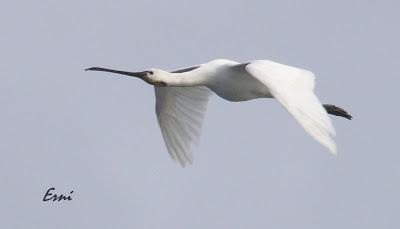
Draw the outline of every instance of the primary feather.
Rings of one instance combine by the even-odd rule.
[[[268,61],[255,61],[245,66],[249,74],[256,78],[268,88],[270,92],[283,106],[300,124],[307,132],[319,142],[330,150],[333,154],[337,154],[337,148],[335,143],[331,137],[335,135],[335,131],[328,116],[326,111],[314,93],[315,79],[314,75],[309,71],[288,66]]]
[[[208,99],[212,92],[206,87],[197,86],[199,87],[155,87],[156,103],[156,113],[159,125],[168,151],[172,158],[183,166],[184,166],[188,163],[192,163],[193,159],[191,148],[192,145],[198,142],[200,136],[202,124],[207,107]]]

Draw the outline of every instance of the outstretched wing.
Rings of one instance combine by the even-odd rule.
[[[174,160],[179,162],[183,167],[187,163],[192,163],[193,159],[191,149],[191,145],[198,142],[200,135],[202,123],[207,107],[208,99],[211,92],[207,87],[155,87],[156,103],[156,112],[159,125],[167,148],[170,155]]]
[[[330,150],[335,155],[337,151],[336,145],[332,138],[335,134],[335,131],[333,127],[326,111],[314,93],[315,77],[312,72],[284,65],[269,61],[260,60],[249,63],[245,67],[246,71],[252,76],[257,79],[267,87],[272,95],[278,100],[289,113],[291,113],[294,117],[307,132],[319,142]]]

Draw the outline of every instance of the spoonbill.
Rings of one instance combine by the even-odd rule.
[[[213,92],[224,99],[234,102],[263,98],[275,98],[298,122],[305,130],[309,134],[332,153],[336,155],[337,148],[333,138],[335,130],[327,113],[349,119],[353,118],[345,110],[334,105],[326,104],[322,105],[314,93],[315,75],[310,71],[277,63],[267,60],[259,60],[243,63],[222,59],[216,59],[200,65],[169,72],[154,68],[140,72],[129,72],[97,67],[93,67],[85,70],[109,72],[139,78],[154,86],[156,99],[156,113],[161,132],[168,151],[173,160],[177,161],[183,166],[194,161],[191,149],[192,144],[198,142],[201,128],[209,97]]]

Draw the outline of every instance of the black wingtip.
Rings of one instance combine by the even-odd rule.
[[[343,109],[334,105],[326,104],[325,104],[322,106],[326,109],[327,113],[337,116],[340,116],[350,120],[352,120],[353,117],[346,111]]]

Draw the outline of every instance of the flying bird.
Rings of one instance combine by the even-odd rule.
[[[345,110],[334,105],[322,104],[314,93],[315,77],[313,73],[307,70],[281,64],[267,60],[259,60],[243,63],[222,59],[217,59],[200,65],[170,72],[155,68],[140,72],[129,72],[97,67],[93,67],[85,70],[109,72],[139,78],[154,86],[156,99],[156,113],[161,132],[168,151],[173,160],[177,161],[183,166],[194,161],[191,149],[192,144],[197,143],[200,136],[200,132],[209,97],[213,92],[224,99],[234,102],[263,98],[275,98],[298,122],[312,137],[324,146],[328,148],[331,153],[336,154],[337,148],[333,138],[335,131],[328,114],[344,117],[348,119],[353,118]]]

